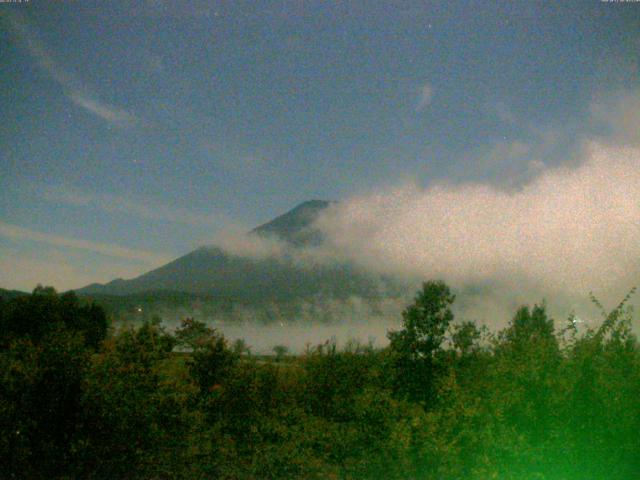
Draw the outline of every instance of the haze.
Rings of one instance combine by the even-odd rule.
[[[608,302],[617,302],[637,281],[640,235],[640,71],[640,9],[626,3],[530,2],[490,6],[461,2],[408,2],[401,5],[277,2],[262,4],[157,1],[126,4],[38,2],[0,5],[1,78],[0,103],[0,287],[30,290],[39,282],[64,290],[120,277],[131,278],[162,265],[202,245],[218,244],[234,254],[262,258],[288,253],[278,241],[249,239],[243,233],[311,198],[338,200],[315,222],[327,243],[297,252],[299,262],[312,265],[342,261],[413,284],[442,277],[461,292],[491,284],[490,294],[464,297],[460,301],[474,304],[469,316],[499,315],[493,306],[545,299],[563,314],[587,300],[591,290]]]

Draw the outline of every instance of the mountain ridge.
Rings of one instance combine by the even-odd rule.
[[[284,240],[296,246],[301,246],[316,245],[322,241],[322,237],[320,232],[311,228],[312,224],[323,211],[339,202],[333,201],[321,200],[314,199],[300,203],[292,209],[257,227],[250,231],[249,234],[256,234],[262,236],[274,235],[281,240]]]
[[[214,245],[200,247],[162,266],[129,280],[115,279],[105,284],[91,284],[75,291],[81,295],[128,295],[154,291],[178,292],[226,299],[242,303],[280,302],[312,297],[325,296],[335,298],[345,298],[350,296],[381,297],[389,284],[387,280],[347,263],[337,263],[329,265],[301,265],[288,258],[254,258],[229,254]],[[314,222],[320,214],[336,202],[321,200],[311,200],[302,203],[285,213],[251,230],[247,235],[256,235],[284,240],[294,248],[315,245],[323,241],[320,232],[312,228]]]

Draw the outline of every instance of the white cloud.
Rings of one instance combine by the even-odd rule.
[[[559,163],[575,165],[579,163],[580,151],[585,143],[576,138],[574,149],[561,158],[557,157],[557,151],[563,142],[561,130],[557,128],[535,126],[529,125],[515,139],[504,136],[499,140],[476,147],[464,154],[462,160],[453,163],[451,177],[460,180],[480,179],[507,189],[518,188],[531,181],[546,169],[548,163],[552,165]]]
[[[140,122],[137,117],[123,109],[109,104],[101,100],[93,93],[75,76],[68,72],[58,63],[38,36],[37,32],[30,26],[25,16],[14,11],[10,13],[4,12],[4,23],[30,54],[38,66],[63,88],[65,95],[76,105],[93,114],[112,125],[123,128],[135,125]]]
[[[0,276],[3,280],[2,287],[30,291],[39,283],[49,285],[61,290],[65,290],[89,284],[95,280],[89,278],[70,263],[49,257],[46,261],[29,255],[1,255],[0,260]]]
[[[502,164],[506,161],[510,161],[527,156],[531,150],[530,146],[520,141],[516,140],[514,141],[509,141],[499,142],[493,145],[489,153],[485,159],[485,163],[491,167]]]
[[[620,91],[595,100],[591,103],[591,111],[594,122],[601,124],[611,131],[608,132],[600,132],[600,137],[606,142],[615,144],[636,145],[640,145],[640,89],[633,91]]]
[[[67,186],[57,186],[53,187],[39,186],[38,190],[46,200],[71,205],[96,208],[108,212],[122,213],[136,216],[147,219],[165,221],[197,227],[210,226],[219,226],[227,222],[226,216],[219,214],[209,214],[196,212],[186,209],[155,203],[145,198],[134,198],[111,194],[91,193]]]
[[[581,167],[548,169],[520,190],[509,192],[487,185],[476,184],[450,185],[441,184],[425,189],[412,185],[404,185],[371,195],[352,198],[333,207],[319,220],[318,225],[328,237],[336,253],[368,269],[422,279],[441,277],[459,286],[488,282],[506,282],[513,286],[543,286],[547,292],[579,292],[586,295],[590,289],[620,292],[636,282],[640,261],[640,148],[618,148],[592,143],[586,149],[586,157]]]
[[[420,87],[419,98],[416,107],[416,111],[418,112],[422,111],[428,107],[431,103],[433,95],[433,88],[427,83]]]
[[[540,172],[539,166],[543,163],[536,157],[544,148],[538,145],[534,148],[530,145],[519,140],[505,140],[496,142],[491,145],[485,146],[470,153],[465,156],[465,162],[461,164],[461,173],[466,178],[481,178],[499,183],[503,188],[509,188],[520,185],[528,181]]]
[[[213,244],[232,255],[260,259],[283,256],[287,250],[287,245],[282,241],[274,237],[269,237],[254,235],[247,235],[246,230],[238,228],[228,228],[216,235]]]
[[[125,110],[99,101],[98,99],[80,91],[72,91],[67,94],[72,102],[111,124],[123,128],[135,125],[138,121],[136,117]]]
[[[142,263],[151,266],[160,266],[168,261],[172,258],[165,254],[143,250],[128,248],[112,244],[98,242],[94,242],[76,238],[72,238],[40,232],[0,221],[0,236],[15,240],[24,240],[38,242],[53,246],[74,249],[85,250],[111,257],[119,258]]]
[[[79,261],[76,255],[65,254],[54,247],[45,248],[30,252],[26,252],[15,249],[3,247],[0,257],[0,271],[1,287],[30,291],[38,284],[53,286],[60,291],[82,287],[94,282],[106,282],[118,277],[131,277],[144,273],[144,268],[128,265],[122,262],[114,262],[112,258],[96,262]]]

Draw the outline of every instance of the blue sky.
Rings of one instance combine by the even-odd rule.
[[[517,188],[549,168],[579,163],[580,139],[606,134],[606,106],[639,88],[640,4],[596,2],[205,2],[201,1],[75,2],[34,2],[0,6],[0,287],[30,289],[39,281],[62,289],[141,273],[213,239],[218,231],[232,227],[251,228],[311,198],[343,200],[410,181],[424,188],[435,182],[483,182],[502,188]]]

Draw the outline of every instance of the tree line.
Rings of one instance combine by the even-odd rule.
[[[402,328],[388,333],[389,345],[383,349],[352,342],[340,350],[332,341],[309,348],[304,354],[268,359],[252,356],[241,341],[231,346],[220,332],[195,319],[185,319],[175,332],[167,332],[158,321],[114,328],[100,306],[82,301],[72,293],[58,294],[51,288],[38,287],[29,295],[0,302],[0,478],[121,479],[470,479],[634,479],[640,472],[640,348],[631,328],[632,316],[627,297],[611,312],[603,311],[600,326],[578,330],[574,317],[557,327],[543,304],[520,307],[506,328],[494,333],[471,322],[455,322],[451,307],[456,298],[444,282],[425,282],[412,303],[404,310]]]

